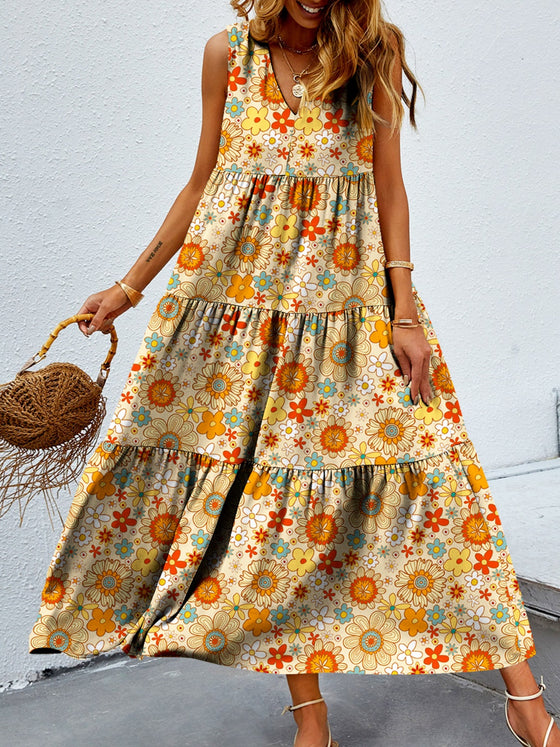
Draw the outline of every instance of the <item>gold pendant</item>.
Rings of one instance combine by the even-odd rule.
[[[292,92],[293,96],[297,98],[301,98],[305,92],[305,88],[301,82],[297,82],[293,85],[292,90]]]

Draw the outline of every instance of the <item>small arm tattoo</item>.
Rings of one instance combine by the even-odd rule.
[[[155,256],[157,252],[161,247],[163,243],[162,241],[159,241],[146,260],[146,262],[148,262]]]

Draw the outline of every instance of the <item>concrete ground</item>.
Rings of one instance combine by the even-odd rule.
[[[147,747],[155,744],[161,747],[290,747],[295,731],[292,715],[280,716],[282,707],[290,701],[284,677],[247,672],[194,660],[165,658],[139,662],[119,657],[44,679],[25,689],[6,693],[0,698],[0,743],[5,747]],[[322,691],[329,704],[329,715],[334,737],[344,747],[508,747],[518,744],[507,730],[503,717],[503,696],[495,691],[452,675],[396,676],[353,676],[336,674],[322,676]]]

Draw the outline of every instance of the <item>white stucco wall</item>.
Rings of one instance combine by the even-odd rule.
[[[425,87],[427,106],[419,111],[420,132],[404,135],[404,169],[411,205],[412,245],[416,284],[431,314],[459,394],[469,430],[485,466],[494,467],[553,457],[557,452],[553,388],[560,385],[557,290],[560,284],[557,255],[558,207],[555,191],[558,165],[558,120],[559,18],[554,0],[531,4],[517,0],[437,4],[411,0],[388,0],[392,19],[405,29],[411,62]],[[191,172],[199,130],[201,54],[205,40],[233,20],[227,0],[209,3],[192,0],[155,5],[145,0],[115,0],[109,5],[98,0],[4,0],[0,30],[0,203],[2,286],[0,297],[0,382],[11,378],[17,366],[38,348],[58,321],[75,312],[89,293],[108,286],[125,272],[153,235]],[[61,527],[51,528],[41,501],[30,508],[20,529],[16,512],[1,518],[0,685],[23,683],[35,670],[72,663],[66,658],[27,655],[27,636],[37,612],[41,586]],[[120,347],[106,390],[110,412],[115,404],[154,304],[164,289],[169,272],[165,269],[149,288],[145,302],[119,321]],[[62,336],[50,360],[71,358],[94,373],[106,347],[105,336],[86,341],[73,329]],[[72,498],[69,493],[60,505],[64,514]]]

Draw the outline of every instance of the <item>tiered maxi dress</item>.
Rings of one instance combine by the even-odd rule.
[[[392,303],[377,212],[370,134],[360,135],[346,93],[295,114],[290,110],[278,86],[267,45],[253,40],[245,23],[229,27],[229,77],[218,162],[207,183],[166,290],[153,313],[106,436],[85,468],[48,573],[39,617],[29,637],[32,652],[61,651],[79,659],[121,646],[131,656],[185,656],[261,672],[435,673],[494,669],[521,661],[534,653],[533,641],[497,510],[464,423],[450,375],[423,303],[414,291],[418,313],[432,350],[430,373],[436,396],[429,404],[414,405],[393,353],[390,326]]]

